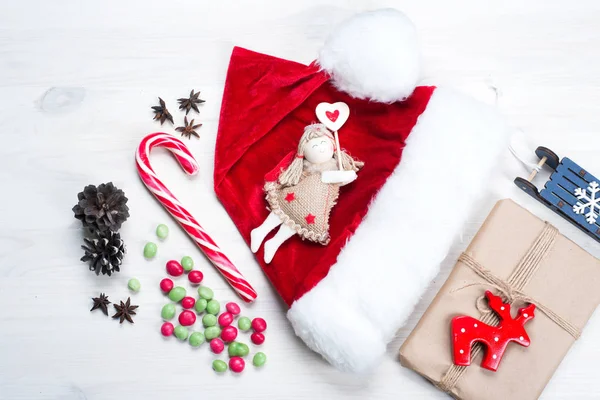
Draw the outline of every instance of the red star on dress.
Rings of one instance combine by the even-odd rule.
[[[309,213],[305,218],[305,219],[308,225],[309,224],[313,224],[315,220],[315,216]]]
[[[293,201],[294,199],[295,201],[295,196],[294,192],[290,192],[286,195],[285,199],[288,203]]]

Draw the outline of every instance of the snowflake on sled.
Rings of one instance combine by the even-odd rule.
[[[600,190],[599,184],[593,180],[586,189],[580,188],[575,188],[575,195],[579,201],[573,206],[573,211],[578,214],[584,214],[588,207],[590,211],[585,214],[587,222],[590,224],[594,224],[599,216],[600,208],[600,197],[597,197]],[[588,197],[588,190],[590,194]]]

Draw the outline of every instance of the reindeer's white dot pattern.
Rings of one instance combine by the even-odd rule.
[[[477,328],[478,326],[477,322],[476,324],[475,322],[474,327]]]
[[[499,338],[498,337],[494,337],[495,342],[498,342],[499,340]]]
[[[500,308],[503,312],[505,309],[505,307],[503,306]]]
[[[529,316],[527,315],[529,314],[525,313],[522,315],[526,318]]]
[[[465,328],[462,328],[461,331],[463,333],[465,333]]]
[[[524,337],[522,336],[520,336],[520,340],[523,341],[524,339]]]
[[[460,349],[459,352],[460,354],[464,354],[464,350]]]
[[[493,357],[491,358],[496,359],[497,357],[497,355],[495,354],[491,356]]]

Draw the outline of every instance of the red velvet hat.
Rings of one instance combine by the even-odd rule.
[[[315,109],[320,102],[344,102],[350,107],[350,117],[339,133],[342,148],[364,163],[356,181],[340,189],[339,199],[329,216],[331,242],[324,246],[294,236],[281,245],[270,265],[264,262],[261,249],[257,254],[257,261],[289,308],[288,316],[298,336],[335,366],[343,370],[364,371],[375,365],[398,328],[403,324],[426,287],[433,278],[478,195],[484,190],[486,178],[505,142],[508,130],[492,108],[448,89],[417,85],[419,78],[419,58],[414,26],[402,13],[388,8],[355,16],[336,29],[328,39],[315,62],[306,65],[236,47],[232,53],[224,93],[216,149],[214,181],[215,192],[248,244],[251,230],[261,224],[269,213],[263,190],[266,175],[296,148],[305,126],[316,122]]]

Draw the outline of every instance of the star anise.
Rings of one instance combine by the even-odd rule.
[[[178,98],[179,106],[179,110],[185,110],[187,115],[191,109],[199,113],[199,108],[198,110],[197,104],[205,103],[205,100],[199,99],[200,92],[194,93],[194,89],[190,93],[189,98]]]
[[[172,124],[174,123],[173,118],[170,112],[169,112],[163,99],[159,97],[159,106],[154,106],[152,107],[154,114],[155,112],[154,119],[160,121],[161,125],[167,120],[171,122]]]
[[[92,298],[93,302],[93,307],[89,310],[91,311],[95,311],[93,310],[100,309],[107,317],[108,315],[108,311],[107,306],[111,303],[108,299],[108,295],[107,297],[104,293],[101,293],[99,297]]]
[[[113,317],[111,318],[115,319],[119,318],[121,324],[126,320],[131,323],[135,323],[131,317],[132,315],[136,315],[136,311],[133,311],[139,307],[136,305],[131,305],[129,296],[126,302],[120,301],[120,305],[112,304],[117,311]]]
[[[192,119],[188,124],[188,120],[187,117],[188,116],[184,117],[184,126],[176,128],[176,131],[181,132],[182,136],[186,136],[187,135],[190,139],[192,134],[199,138],[200,136],[195,130],[201,126],[202,126],[202,124],[198,124],[194,125],[194,119]]]

